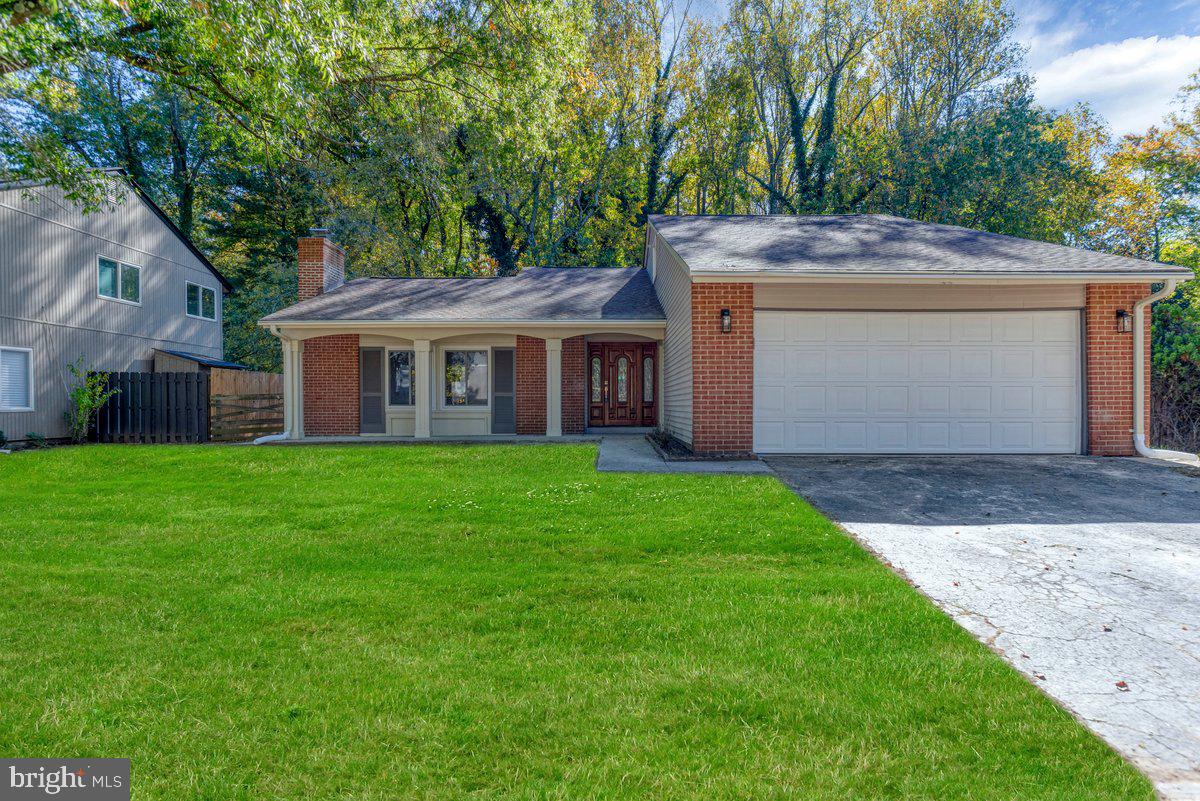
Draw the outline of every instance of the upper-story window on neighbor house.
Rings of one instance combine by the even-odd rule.
[[[98,292],[100,296],[131,303],[140,304],[140,267],[120,262],[103,257],[98,258]]]
[[[216,320],[215,299],[215,289],[187,282],[186,287],[186,315],[207,320]]]

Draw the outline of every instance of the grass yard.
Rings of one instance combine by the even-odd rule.
[[[1149,782],[1003,663],[776,481],[764,477],[611,475],[593,472],[594,447],[248,447],[95,446],[0,456],[0,753],[11,756],[131,756],[134,799],[791,798],[1151,799]]]

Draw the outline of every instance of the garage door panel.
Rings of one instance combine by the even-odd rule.
[[[957,350],[953,355],[951,379],[961,381],[986,381],[993,378],[993,352],[989,350],[972,348]]]
[[[1011,314],[1001,317],[998,321],[999,334],[998,341],[1005,343],[1032,343],[1035,339],[1035,329],[1034,316],[1030,314]]]
[[[1034,387],[1027,385],[1017,385],[1015,386],[999,386],[995,388],[995,407],[999,415],[1007,417],[1033,418],[1034,414]]]
[[[869,320],[867,314],[837,314],[829,316],[830,341],[834,343],[864,343],[868,341]]]
[[[875,380],[904,380],[909,378],[909,359],[911,355],[909,351],[892,348],[872,349],[868,355],[868,378]]]
[[[974,314],[954,314],[952,318],[952,326],[951,331],[952,341],[967,343],[991,343],[993,336],[993,324],[992,315]]]
[[[756,350],[754,364],[754,373],[756,382],[767,384],[784,381],[786,377],[786,366],[789,356],[789,352],[786,348],[774,347],[766,347]]]
[[[788,324],[788,330],[792,341],[800,343],[825,343],[828,339],[827,329],[828,315],[824,314],[807,314],[805,315],[791,315]]]
[[[915,331],[914,344],[934,344],[949,343],[952,338],[952,320],[950,315],[940,314],[914,315],[913,331]]]
[[[911,414],[910,401],[910,387],[902,384],[894,385],[877,385],[872,387],[872,402],[870,410],[873,414],[881,416],[901,416],[906,417]]]
[[[786,402],[787,388],[781,384],[759,384],[754,393],[754,409],[756,418],[769,419],[783,419],[791,412]]]
[[[866,421],[856,422],[842,421],[844,422],[834,422],[828,425],[829,437],[829,445],[835,450],[841,452],[865,452],[867,448],[867,425]]]
[[[829,391],[829,406],[828,413],[831,417],[854,416],[865,416],[868,412],[868,387],[864,385],[833,385]]]
[[[1042,352],[1040,378],[1051,380],[1076,380],[1079,374],[1078,349],[1056,347]]]
[[[869,341],[874,344],[903,343],[907,344],[910,340],[910,316],[901,314],[878,314],[869,316],[868,325]]]
[[[790,341],[788,327],[791,322],[787,317],[772,315],[763,317],[755,320],[755,335],[756,343],[768,344],[775,343],[782,343]]]
[[[1031,349],[1006,349],[998,351],[997,364],[998,368],[996,378],[1006,381],[1033,379],[1035,374],[1035,352]]]
[[[1048,344],[1054,343],[1066,345],[1073,345],[1078,342],[1080,325],[1076,315],[1061,314],[1057,315],[1035,315],[1036,341]]]
[[[823,386],[801,385],[793,388],[792,395],[792,404],[790,410],[793,417],[825,416],[827,412],[827,388]]]
[[[929,453],[1032,452],[1077,452],[1080,434],[1079,345],[1078,312],[851,313],[759,312],[754,329],[785,339],[755,341],[755,449],[761,452]]]
[[[919,417],[946,416],[950,415],[950,402],[951,388],[947,385],[921,385],[914,388],[916,400],[914,414]]]
[[[910,439],[910,424],[906,422],[877,422],[869,424],[869,440],[870,450],[877,452],[904,452],[914,450],[913,445]]]
[[[827,361],[827,375],[834,379],[867,379],[869,374],[869,352],[865,349],[837,349],[829,354]]]
[[[828,376],[827,365],[828,353],[823,350],[801,349],[793,352],[791,362],[793,369],[789,377],[797,381],[824,381]]]
[[[945,349],[928,350],[922,349],[913,353],[910,358],[910,364],[912,368],[912,378],[919,381],[938,380],[947,380],[951,378],[951,367],[952,355],[950,351]]]

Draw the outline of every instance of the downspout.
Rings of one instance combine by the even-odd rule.
[[[267,435],[259,437],[253,440],[252,445],[261,445],[277,441],[287,440],[291,438],[291,432],[287,427],[285,422],[285,430],[280,433]],[[285,385],[285,420],[289,419],[292,415],[286,410],[289,400],[295,401],[289,397],[292,393],[292,387]],[[284,338],[281,333],[278,326],[270,326],[268,330],[272,334],[279,338],[282,342]],[[289,366],[285,371],[285,375],[291,379],[291,367]],[[285,351],[284,356],[285,361],[290,358],[290,354]]]
[[[1169,278],[1162,289],[1136,302],[1133,309],[1134,347],[1133,409],[1134,419],[1134,443],[1137,453],[1144,457],[1196,464],[1200,464],[1200,458],[1195,454],[1149,447],[1145,430],[1145,373],[1147,368],[1145,362],[1145,311],[1151,304],[1174,293],[1179,279]]]

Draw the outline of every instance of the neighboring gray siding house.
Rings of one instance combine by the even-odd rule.
[[[86,214],[53,185],[0,184],[0,320],[0,428],[10,440],[23,440],[30,431],[50,438],[65,437],[69,378],[67,365],[82,358],[85,368],[116,371],[152,371],[156,349],[222,358],[222,295],[230,285],[142,191],[115,172],[109,172],[110,194],[117,204]]]

